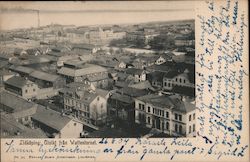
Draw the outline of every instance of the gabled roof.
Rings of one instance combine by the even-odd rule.
[[[50,109],[48,109],[43,106],[39,105],[38,109],[37,107],[37,111],[32,117],[33,119],[42,123],[58,131],[58,132],[68,124],[72,119],[66,116],[61,115],[60,113]]]
[[[21,88],[28,84],[32,83],[34,83],[22,77],[16,76],[14,76],[12,77],[5,82],[5,84],[11,85],[15,87]]]

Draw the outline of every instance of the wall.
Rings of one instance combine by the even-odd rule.
[[[83,124],[80,123],[76,121],[72,120],[59,132],[61,133],[60,138],[79,138],[80,136],[80,134],[83,130]]]

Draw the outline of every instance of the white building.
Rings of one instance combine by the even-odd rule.
[[[159,132],[163,132],[169,135],[174,136],[196,136],[195,123],[195,105],[186,101],[184,101],[179,98],[175,96],[170,96],[150,94],[151,95],[146,95],[135,99],[135,122],[143,125],[149,128],[156,128]]]

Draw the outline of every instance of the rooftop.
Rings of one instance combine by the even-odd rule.
[[[74,77],[81,76],[89,74],[97,73],[102,72],[107,72],[107,69],[104,68],[100,66],[92,64],[83,64],[85,65],[80,68],[82,69],[74,69],[66,67],[62,67],[58,72],[58,73],[63,75],[70,76]]]
[[[139,75],[140,75],[145,71],[141,69],[132,68],[128,68],[128,70],[127,68],[125,72],[128,74]]]
[[[6,84],[11,85],[15,87],[21,88],[28,84],[34,83],[22,77],[18,76],[14,76],[12,77],[5,82]]]
[[[34,71],[29,75],[32,77],[38,79],[47,81],[52,82],[56,81],[60,76],[59,75],[51,74],[45,72],[34,70],[36,71]]]
[[[44,106],[39,105],[38,109],[37,107],[37,111],[32,117],[32,118],[54,129],[58,131],[59,131],[66,126],[65,125],[69,123],[72,119],[69,118],[69,117],[61,115],[62,114],[58,112],[50,109],[45,108]]]
[[[168,96],[164,95],[160,95],[162,96],[154,94],[150,94],[148,95],[142,96],[137,98],[137,99],[147,103],[151,103],[150,104],[164,108],[168,108],[172,109],[174,106],[174,104],[173,104],[171,99]]]
[[[27,110],[31,108],[37,107],[35,105],[35,104],[24,99],[11,93],[5,91],[1,91],[0,94],[0,104],[4,105],[5,106],[9,107],[13,109],[13,113],[22,111]]]
[[[33,68],[22,66],[14,66],[14,65],[9,68],[9,69],[14,71],[23,73],[28,74],[32,73],[34,70]]]

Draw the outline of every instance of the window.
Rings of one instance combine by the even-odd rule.
[[[191,115],[189,115],[189,121],[191,121]]]
[[[169,118],[169,112],[167,111],[166,113],[166,117]]]
[[[169,130],[169,122],[166,122],[166,129]]]
[[[148,111],[150,114],[150,107],[148,105]]]
[[[33,89],[33,92],[35,92],[35,89]]]
[[[193,124],[193,132],[195,132],[195,124]]]
[[[97,97],[97,101],[99,101],[99,97]]]
[[[155,112],[155,108],[153,108],[153,115]]]
[[[179,115],[179,120],[182,121],[182,115]]]
[[[164,82],[164,86],[166,87],[167,86],[167,82]]]
[[[179,82],[182,83],[182,79],[180,77]]]
[[[150,117],[148,117],[148,122],[150,125]]]
[[[195,112],[193,115],[193,120],[195,120]]]
[[[78,123],[74,123],[74,126],[78,125],[76,124]]]
[[[170,83],[168,83],[168,87],[170,87]]]
[[[182,131],[182,125],[179,125],[179,132],[181,135]]]
[[[176,83],[178,81],[176,77]]]
[[[142,110],[145,110],[145,105],[142,104]]]
[[[183,82],[185,83],[186,82],[184,78]]]
[[[28,90],[26,88],[25,93],[28,93]]]
[[[189,133],[191,133],[191,126],[189,126]]]
[[[175,113],[175,120],[178,120],[178,114]]]
[[[178,132],[178,126],[179,125],[175,124],[175,132]]]

